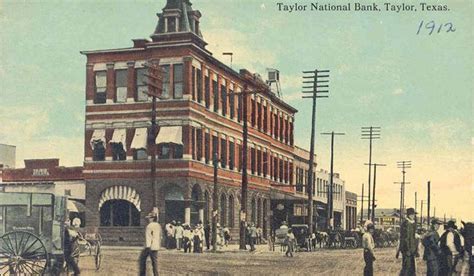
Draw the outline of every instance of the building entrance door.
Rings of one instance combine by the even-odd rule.
[[[185,203],[184,201],[176,200],[167,200],[166,199],[165,204],[166,223],[170,222],[174,220],[177,222],[180,221],[182,224],[184,221],[184,213]]]

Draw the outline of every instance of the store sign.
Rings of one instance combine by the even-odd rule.
[[[48,176],[50,175],[48,169],[44,168],[40,169],[33,169],[33,176]]]
[[[296,216],[307,216],[308,214],[308,209],[306,205],[302,204],[294,204],[293,207],[293,215]]]

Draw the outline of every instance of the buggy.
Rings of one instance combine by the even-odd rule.
[[[64,243],[65,223],[67,216],[67,198],[47,193],[32,193],[0,192],[0,275],[42,275],[47,274],[58,275],[63,270],[64,264]],[[95,256],[100,258],[100,242],[99,245],[94,252]],[[78,253],[81,250],[79,245]],[[98,264],[100,267],[100,259]]]

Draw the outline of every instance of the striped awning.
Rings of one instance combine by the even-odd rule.
[[[94,151],[94,147],[95,143],[102,142],[105,149],[106,145],[105,140],[106,142],[105,135],[105,129],[95,129],[92,135],[90,142],[91,147]]]
[[[136,207],[138,211],[141,211],[140,204],[141,204],[141,200],[139,195],[136,191],[136,190],[130,187],[126,186],[112,186],[103,191],[100,197],[98,208],[100,210],[102,206],[106,201],[111,200],[125,200],[131,203]]]
[[[173,143],[181,145],[183,145],[182,136],[182,127],[180,126],[162,126],[156,138],[155,142],[156,144],[165,143]]]

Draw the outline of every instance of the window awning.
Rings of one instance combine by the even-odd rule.
[[[147,128],[138,128],[135,130],[135,134],[133,138],[132,143],[130,148],[135,149],[139,149],[141,148],[146,149],[147,147],[147,134],[148,136]]]
[[[123,148],[126,152],[126,129],[115,129],[111,141],[110,139],[109,143],[122,143]]]
[[[105,135],[105,129],[97,129],[95,130],[94,131],[90,141],[91,148],[94,150],[94,143],[101,142],[103,142],[104,149],[106,146],[105,140],[106,142]]]
[[[67,208],[69,211],[70,212],[74,212],[78,213],[87,211],[86,210],[86,208],[82,203],[72,200],[68,199],[67,202]]]
[[[131,203],[136,207],[138,211],[141,211],[140,204],[141,204],[141,200],[139,195],[136,191],[136,190],[130,187],[126,186],[112,186],[103,191],[101,194],[98,206],[99,211],[103,205],[106,201],[113,200],[125,200]]]
[[[180,126],[162,126],[156,138],[155,142],[156,144],[165,143],[173,143],[183,145],[182,138],[182,127]]]

